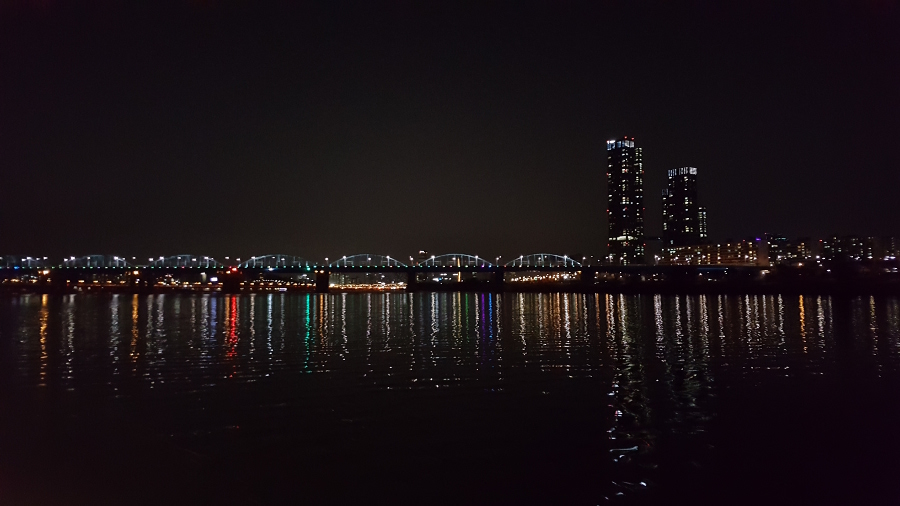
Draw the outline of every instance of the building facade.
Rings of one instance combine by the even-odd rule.
[[[726,265],[743,266],[760,265],[760,242],[747,239],[742,241],[729,241],[717,244],[713,243],[671,247],[666,250],[660,261],[661,265]]]
[[[697,179],[697,170],[694,166],[667,170],[667,186],[662,192],[663,226],[663,240],[666,247],[676,247],[700,244],[706,237],[706,209],[700,206],[698,202]]]
[[[857,236],[840,236],[835,234],[822,241],[821,250],[821,255],[823,259],[833,261],[846,261],[850,260],[857,261],[862,260],[866,255],[864,240]]]
[[[608,194],[608,262],[616,264],[627,264],[642,263],[644,259],[644,217],[642,152],[640,147],[636,147],[633,138],[624,137],[620,139],[607,141],[608,168],[607,172]]]
[[[791,244],[787,237],[779,234],[765,234],[766,244],[766,259],[767,265],[775,265],[783,263],[791,259]]]

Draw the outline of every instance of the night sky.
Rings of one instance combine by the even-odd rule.
[[[465,252],[491,258],[534,252],[603,255],[606,241],[605,140],[628,135],[644,150],[647,235],[661,234],[660,195],[667,168],[698,166],[701,204],[708,206],[710,237],[720,240],[771,233],[819,237],[832,233],[900,236],[900,9],[897,2],[794,3],[674,2],[656,5],[644,2],[349,2],[306,8],[258,8],[255,2],[170,2],[163,8],[115,1],[74,9],[65,2],[44,1],[0,6],[0,253],[55,256],[103,253],[143,257],[187,253],[222,257],[284,252],[315,259],[370,251],[405,258],[423,248],[435,253]]]

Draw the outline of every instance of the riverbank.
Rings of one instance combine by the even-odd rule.
[[[801,295],[900,295],[900,281],[875,278],[852,280],[813,280],[798,282],[770,281],[737,281],[673,282],[669,281],[597,282],[590,284],[578,282],[558,283],[523,283],[480,281],[453,283],[418,283],[413,286],[388,286],[354,287],[330,286],[327,292],[319,291],[312,285],[301,286],[231,287],[219,285],[205,286],[161,286],[93,285],[60,287],[21,283],[0,285],[0,294],[67,294],[90,293],[129,294],[238,294],[305,293],[395,293],[452,292],[531,293],[652,294],[677,295],[682,294],[729,295],[771,295],[776,294]]]

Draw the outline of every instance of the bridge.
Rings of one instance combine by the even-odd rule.
[[[636,277],[642,279],[682,279],[705,275],[709,279],[726,274],[748,276],[756,275],[765,268],[754,266],[701,265],[697,266],[611,265],[584,265],[582,261],[566,255],[543,253],[521,255],[501,264],[500,258],[460,253],[433,255],[415,262],[411,257],[409,263],[388,255],[362,253],[317,261],[291,254],[263,254],[244,259],[227,259],[220,261],[208,255],[182,254],[147,258],[143,263],[134,257],[103,254],[72,256],[58,260],[41,257],[7,255],[0,257],[0,279],[25,279],[34,283],[51,283],[58,287],[67,286],[74,282],[101,277],[107,281],[114,278],[118,284],[147,286],[165,280],[189,280],[195,284],[203,283],[234,291],[247,282],[265,277],[289,277],[320,292],[326,292],[335,286],[330,282],[333,274],[390,274],[403,280],[404,289],[412,291],[442,284],[468,282],[490,290],[502,290],[509,283],[522,280],[578,283],[586,288],[603,279]]]

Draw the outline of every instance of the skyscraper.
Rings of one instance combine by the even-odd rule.
[[[699,237],[701,243],[705,243],[708,241],[707,218],[707,210],[705,206],[698,207],[699,231]]]
[[[662,191],[663,209],[663,237],[664,247],[695,245],[706,239],[706,209],[698,205],[697,178],[697,169],[691,166],[668,170],[668,186]]]
[[[642,153],[641,148],[635,147],[634,138],[624,137],[620,139],[607,141],[608,165],[607,177],[608,181],[608,260],[612,263],[623,264],[642,263],[644,251],[644,231],[643,178]]]

